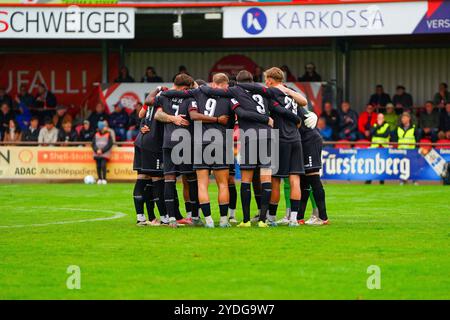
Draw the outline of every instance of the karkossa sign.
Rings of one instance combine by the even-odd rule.
[[[420,1],[396,3],[347,4],[325,5],[300,5],[253,7],[224,7],[223,32],[223,38],[240,38],[295,37],[342,36],[403,34],[434,33],[443,33],[450,32],[450,1],[444,0]]]
[[[100,39],[130,39],[134,38],[135,26],[135,8],[81,8],[77,6],[71,6],[66,8],[20,7],[0,7],[0,38],[38,38],[42,39],[46,38],[55,39],[87,39],[91,38]]]

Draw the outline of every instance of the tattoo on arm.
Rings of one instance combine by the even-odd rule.
[[[172,116],[169,115],[163,111],[161,110],[163,109],[158,109],[155,114],[154,116],[157,121],[161,122],[168,123],[172,122]]]

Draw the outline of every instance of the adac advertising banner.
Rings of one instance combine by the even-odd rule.
[[[431,150],[417,149],[406,150],[382,148],[366,149],[341,149],[325,148],[322,153],[323,171],[322,179],[335,180],[442,180],[441,176],[446,170],[446,163],[450,161],[450,149]]]
[[[37,7],[0,7],[0,38],[27,39],[133,39],[135,30],[135,8],[105,8],[69,6],[70,7],[57,7],[53,8]]]
[[[107,106],[109,111],[112,112],[115,104],[119,102],[130,112],[133,110],[136,103],[145,101],[148,94],[159,86],[164,86],[169,88],[173,86],[173,83],[115,83],[103,88],[100,92],[100,100]],[[307,97],[310,104],[310,109],[314,110],[316,113],[320,113],[323,99],[323,88],[321,82],[298,82],[296,83],[287,83],[288,86],[301,92]]]
[[[450,32],[450,1],[444,0],[429,0],[427,1],[364,3],[312,5],[299,5],[248,7],[227,7],[223,8],[224,15],[223,20],[223,38],[263,38],[296,37],[341,36],[410,34],[445,33]]]
[[[93,158],[93,152],[91,147],[49,147],[27,146],[0,146],[0,179],[16,180],[82,180],[85,176],[90,175],[96,176],[96,164]],[[107,166],[108,174],[108,179],[115,180],[129,180],[135,178],[135,173],[132,169],[134,151],[134,147],[114,147],[109,161]]]

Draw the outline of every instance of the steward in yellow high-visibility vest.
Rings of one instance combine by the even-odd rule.
[[[372,141],[371,148],[376,148],[381,147],[386,148],[390,147],[388,143],[390,139],[390,129],[389,131],[390,125],[386,122],[384,120],[384,114],[380,113],[377,116],[377,123],[375,123],[371,131],[372,137]]]
[[[415,126],[411,122],[411,115],[407,112],[403,112],[401,119],[401,125],[397,128],[396,133],[397,140],[398,144],[398,149],[414,149],[417,147],[414,145],[417,141],[417,130]]]

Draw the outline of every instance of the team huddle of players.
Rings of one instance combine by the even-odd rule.
[[[283,71],[274,67],[265,71],[265,86],[254,83],[252,74],[244,70],[238,73],[235,83],[231,83],[224,73],[215,74],[210,85],[201,80],[194,81],[189,75],[179,74],[174,80],[173,89],[159,88],[150,94],[139,114],[142,119],[140,132],[135,141],[134,169],[138,174],[133,194],[138,225],[167,225],[171,227],[182,225],[204,226],[210,228],[215,226],[212,216],[208,188],[210,175],[213,174],[218,188],[218,202],[220,214],[219,227],[229,227],[235,224],[239,227],[251,227],[253,221],[259,227],[269,227],[281,224],[297,227],[302,224],[320,225],[328,224],[325,201],[325,193],[320,179],[322,139],[316,128],[317,116],[307,110],[307,100],[299,93],[283,85]],[[243,218],[239,225],[236,216],[237,192],[234,179],[234,161],[229,161],[233,148],[229,134],[236,125],[240,128],[240,165],[241,175],[240,196]],[[276,216],[280,195],[281,178],[284,180],[287,209],[284,218],[276,222]],[[175,180],[181,175],[183,183],[183,195],[186,211],[186,218],[181,214]],[[311,193],[318,212],[305,222],[304,217],[306,206]],[[252,219],[250,213],[252,184],[259,213]],[[194,138],[194,131],[201,124],[201,139]],[[200,150],[200,161],[194,161],[194,150]],[[181,140],[188,140],[188,148],[179,148]],[[156,218],[154,211],[155,203],[161,218]],[[144,213],[144,204],[147,208],[148,221]],[[200,217],[201,210],[204,220]]]

